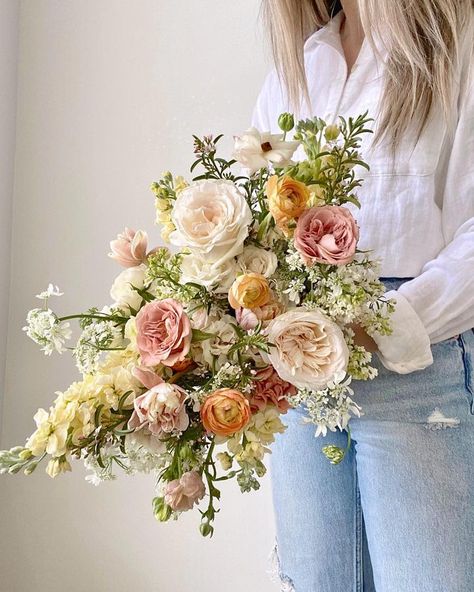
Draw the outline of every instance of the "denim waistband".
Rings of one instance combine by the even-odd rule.
[[[413,279],[415,278],[411,277],[398,277],[388,276],[386,277],[379,277],[380,281],[384,284],[387,290],[393,289],[397,289],[398,287],[404,283]]]

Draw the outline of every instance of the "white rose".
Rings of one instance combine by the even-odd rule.
[[[223,261],[220,265],[202,259],[192,254],[183,256],[181,267],[182,274],[181,279],[182,283],[186,283],[190,282],[197,283],[209,289],[213,286],[216,293],[227,293],[235,278],[236,274],[236,263],[234,258]]]
[[[211,368],[215,365],[217,370],[228,361],[228,354],[229,350],[236,340],[236,334],[230,323],[235,323],[235,318],[229,315],[225,315],[219,319],[212,322],[204,329],[207,332],[215,334],[215,337],[200,342],[204,362]]]
[[[291,163],[291,158],[295,151],[299,147],[299,142],[295,141],[283,141],[283,134],[271,134],[267,132],[260,133],[256,128],[252,127],[241,136],[235,137],[234,149],[232,157],[236,160],[252,174],[262,168],[266,168],[271,163],[279,167],[283,167]]]
[[[171,216],[176,229],[170,236],[170,242],[180,247],[188,247],[195,254],[206,260],[218,265],[242,252],[244,239],[248,236],[248,227],[252,222],[253,216],[244,196],[234,183],[224,180],[206,180],[193,183],[180,192],[175,202]]]
[[[243,253],[238,256],[237,262],[242,272],[247,273],[252,272],[262,275],[267,278],[271,277],[277,269],[278,261],[277,256],[273,252],[251,245],[245,247]]]
[[[318,310],[308,310],[301,308],[295,308],[277,317],[268,325],[267,332],[269,340],[274,346],[266,356],[280,377],[298,388],[305,388],[315,390],[324,389],[337,373],[346,371],[349,357],[348,348],[342,331],[339,326]]]
[[[141,296],[132,287],[132,285],[140,289],[144,287],[145,279],[145,272],[146,268],[143,264],[139,266],[127,268],[116,277],[110,291],[111,297],[118,306],[129,306],[135,310],[138,309],[142,301]]]

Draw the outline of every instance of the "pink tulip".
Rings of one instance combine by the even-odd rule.
[[[118,235],[116,239],[110,242],[111,253],[108,253],[110,257],[115,260],[124,267],[133,267],[138,266],[146,260],[148,238],[146,232],[141,230],[136,231],[125,227],[124,233]]]

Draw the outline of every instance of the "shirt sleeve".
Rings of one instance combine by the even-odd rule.
[[[431,345],[474,327],[474,108],[474,86],[472,82],[472,71],[470,66],[462,79],[458,103],[458,117],[446,174],[442,204],[442,228],[445,240],[445,246],[436,257],[425,264],[417,277],[404,283],[396,290],[390,290],[385,295],[396,300],[396,311],[392,318],[393,333],[389,336],[373,335],[378,347],[378,355],[383,365],[389,369],[402,374],[422,369],[433,362]]]

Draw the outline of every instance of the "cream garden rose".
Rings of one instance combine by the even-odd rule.
[[[181,279],[182,283],[197,283],[207,288],[214,288],[214,292],[219,293],[226,293],[232,284],[236,274],[236,264],[235,259],[228,259],[219,264],[215,264],[192,254],[183,256],[181,267]]]
[[[176,246],[189,248],[194,254],[209,262],[219,265],[241,253],[243,249],[243,244],[249,233],[249,226],[253,220],[252,214],[244,196],[234,183],[224,180],[204,180],[192,184],[181,191],[175,202],[172,214],[172,221],[177,229],[170,234],[170,242]]]
[[[138,292],[131,287],[133,286],[140,289],[144,287],[146,269],[145,265],[134,266],[126,269],[117,276],[110,290],[110,294],[115,303],[123,307],[130,307],[137,311],[142,301],[142,299]]]
[[[259,274],[269,279],[275,272],[277,268],[278,262],[277,256],[274,252],[251,245],[245,247],[241,255],[238,256],[237,261],[237,265],[243,273],[247,273],[251,272]]]
[[[267,332],[269,341],[274,345],[267,356],[269,361],[282,379],[301,389],[305,388],[313,390],[324,389],[337,373],[345,371],[348,363],[349,353],[343,333],[339,326],[318,310],[308,310],[301,308],[295,308],[279,316],[268,325]]]

